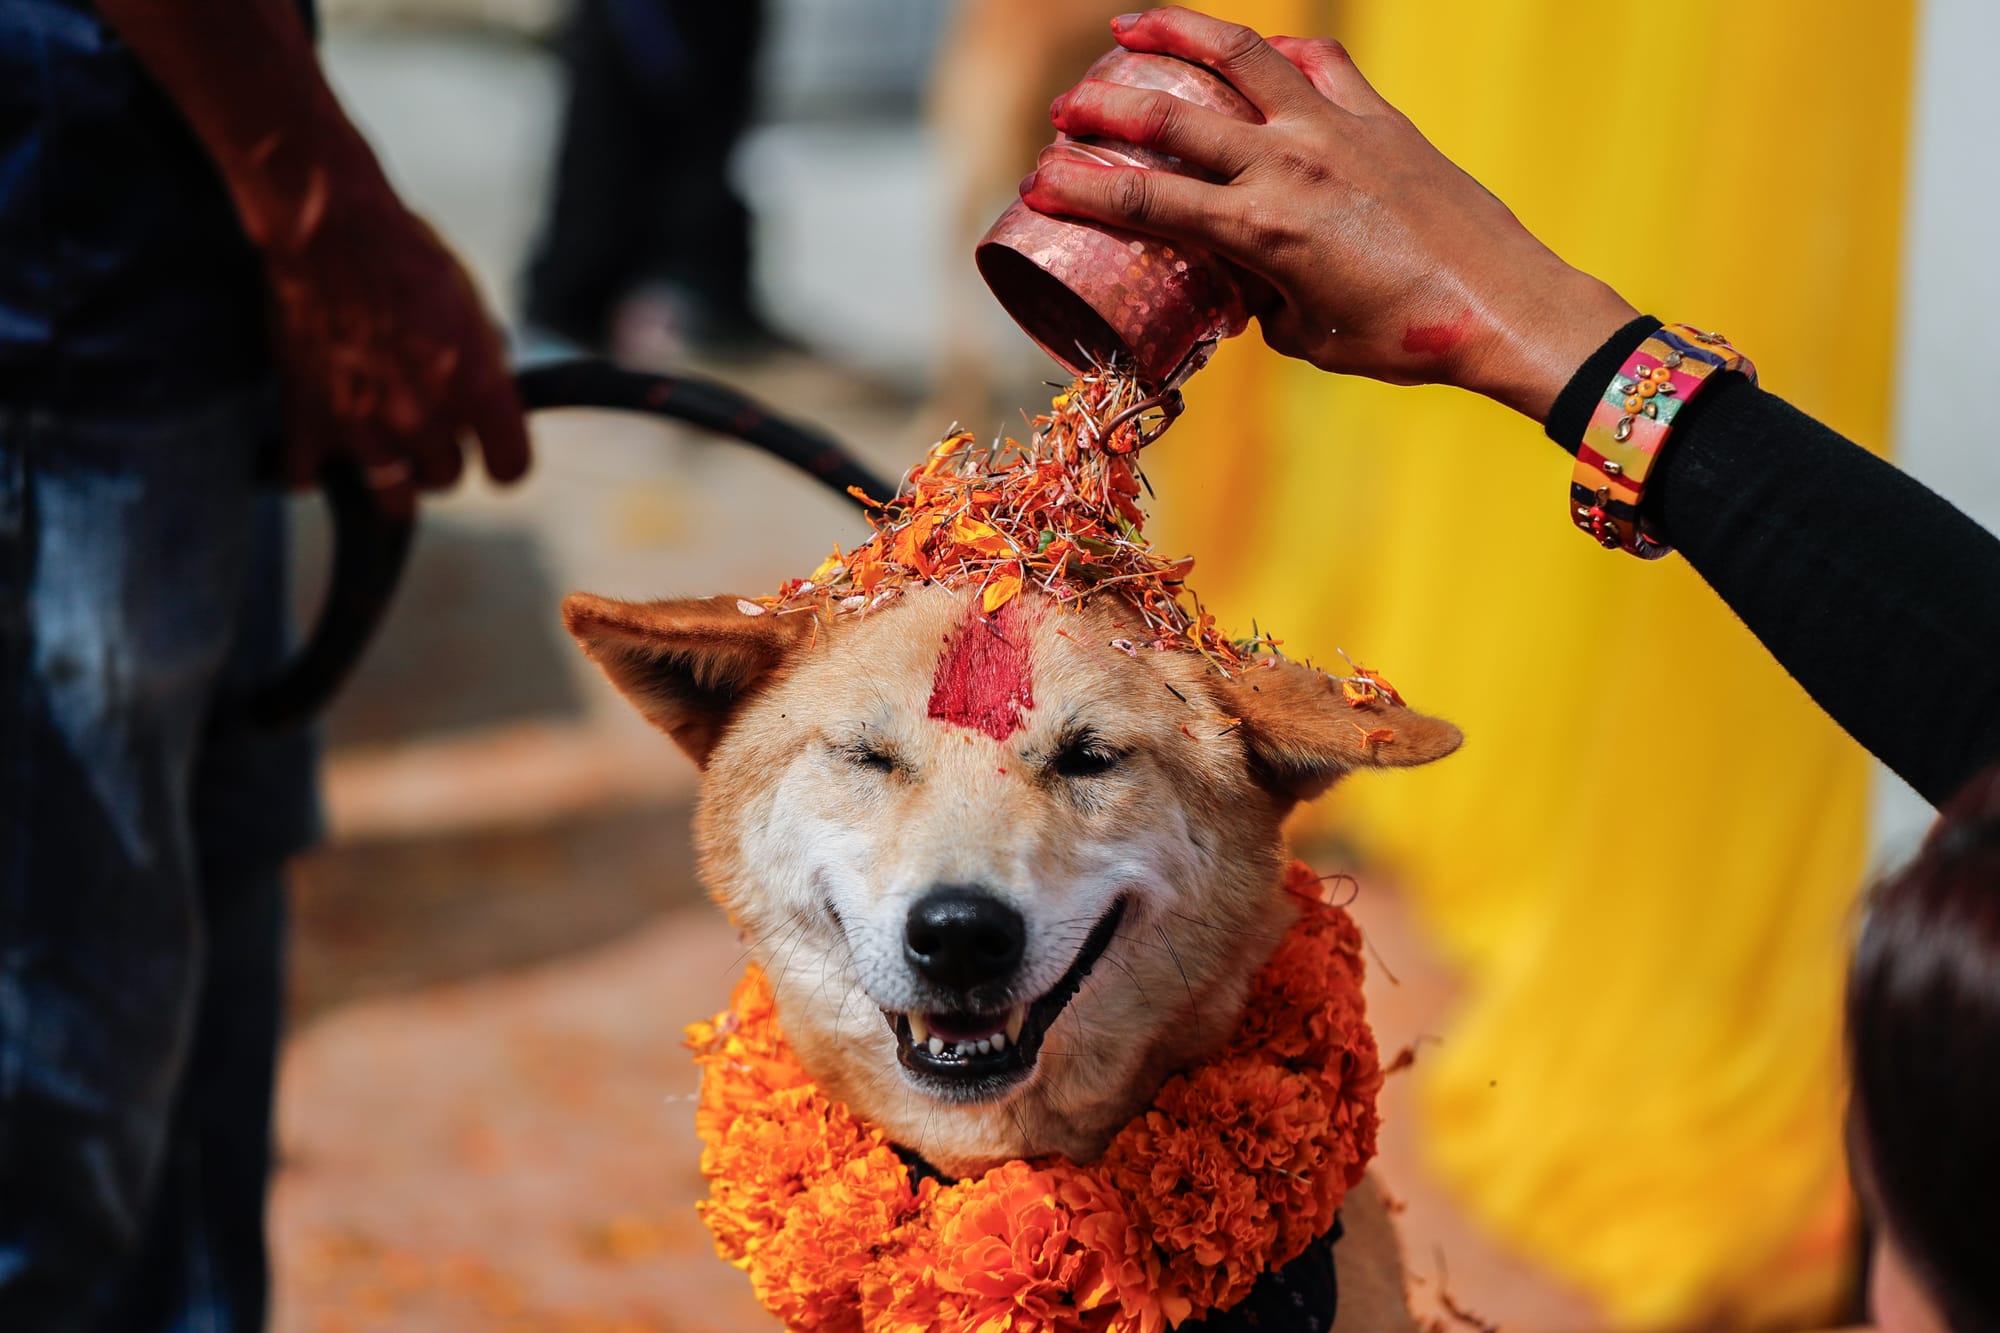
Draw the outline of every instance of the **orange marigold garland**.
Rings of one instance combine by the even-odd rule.
[[[697,1117],[710,1196],[700,1207],[722,1256],[748,1273],[758,1298],[791,1329],[899,1333],[936,1329],[1007,1333],[1153,1333],[1241,1301],[1261,1274],[1288,1262],[1329,1229],[1345,1192],[1359,1181],[1374,1152],[1382,1071],[1363,1008],[1359,931],[1344,911],[1325,902],[1312,871],[1294,861],[1285,882],[1301,913],[1254,982],[1237,1033],[1213,1059],[1166,1082],[1149,1110],[1120,1130],[1098,1162],[1083,1167],[1058,1159],[1008,1162],[975,1179],[916,1184],[886,1138],[820,1092],[797,1063],[779,1028],[769,986],[754,967],[737,986],[730,1009],[687,1032],[704,1075]]]

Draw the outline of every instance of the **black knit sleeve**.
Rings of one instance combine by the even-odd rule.
[[[1655,531],[1678,551],[1838,724],[1937,806],[1980,769],[2000,759],[2000,541],[1925,486],[1740,376],[1729,374],[1684,408],[1647,488],[1646,513]],[[1660,322],[1649,318],[1628,324],[1587,361],[1556,401],[1545,429],[1573,454],[1595,403],[1625,358]]]

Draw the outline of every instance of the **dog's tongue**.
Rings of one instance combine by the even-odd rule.
[[[924,1017],[931,1033],[944,1041],[955,1042],[987,1038],[1004,1027],[1006,1014],[985,1015],[969,1014],[931,1014]]]

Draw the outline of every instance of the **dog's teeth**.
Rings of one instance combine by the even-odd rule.
[[[976,1049],[979,1054],[989,1054],[993,1050],[991,1039],[981,1039],[976,1044]]]
[[[1017,1006],[1008,1013],[1005,1036],[1011,1041],[1017,1042],[1027,1016],[1027,1006],[1023,1004]]]
[[[1008,1042],[1008,1038],[1006,1032],[996,1032],[990,1039],[991,1049],[996,1052],[1004,1050]]]
[[[907,1015],[911,1033],[913,1045],[924,1046],[929,1039],[929,1029],[922,1015],[913,1011]]]
[[[933,1057],[942,1055],[944,1047],[942,1039],[936,1036],[930,1036],[927,1045],[930,1053]]]

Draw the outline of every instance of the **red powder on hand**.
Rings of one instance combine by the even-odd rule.
[[[1435,356],[1441,356],[1453,350],[1467,335],[1473,314],[1468,308],[1449,324],[1407,327],[1401,346],[1406,353]]]
[[[939,658],[928,708],[929,718],[976,730],[1000,742],[1025,725],[1024,714],[1033,708],[1029,629],[1033,621],[1020,598],[1005,604],[992,619],[982,615],[975,600]]]

